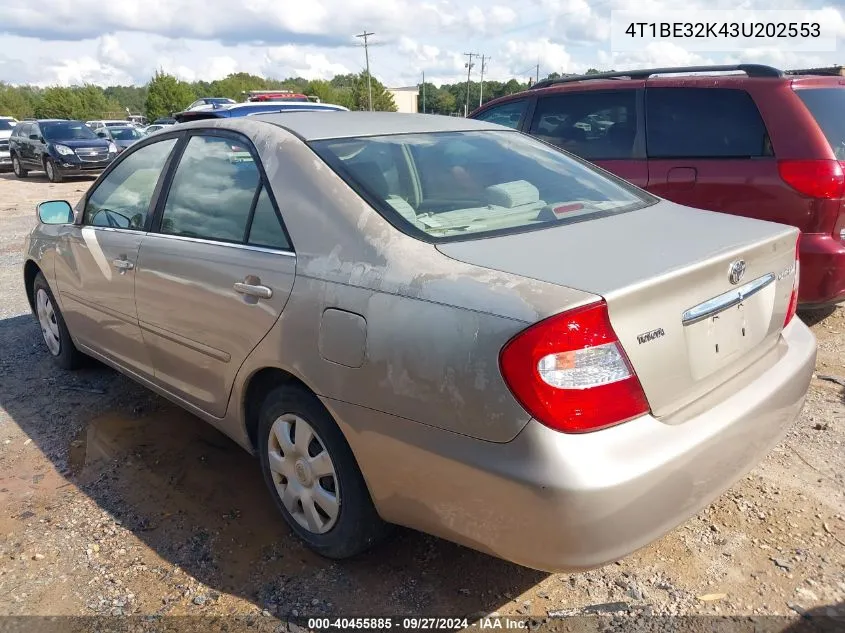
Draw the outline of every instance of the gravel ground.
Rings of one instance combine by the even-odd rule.
[[[343,564],[324,560],[300,546],[273,508],[253,459],[218,432],[113,371],[98,365],[69,374],[53,369],[26,302],[21,281],[22,241],[35,222],[34,205],[39,200],[62,198],[75,202],[90,183],[86,180],[53,185],[36,174],[24,181],[0,174],[0,557],[0,615],[165,615],[244,616],[252,627],[288,616],[363,616],[375,614],[454,616],[487,613],[529,616],[548,623],[550,614],[612,613],[634,615],[772,615],[779,631],[802,613],[845,615],[845,387],[819,376],[845,377],[845,310],[803,316],[819,338],[819,361],[805,410],[784,441],[749,475],[698,516],[624,560],[589,573],[551,575],[522,568],[407,529],[371,553]]]

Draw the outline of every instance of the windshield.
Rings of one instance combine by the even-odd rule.
[[[143,136],[139,130],[135,128],[126,127],[120,128],[116,127],[110,129],[111,136],[116,140],[129,140],[138,139]]]
[[[480,131],[476,132],[443,132],[317,141],[310,143],[314,150],[391,221],[398,220],[397,226],[426,239],[453,240],[494,232],[509,232],[590,219],[643,207],[657,201],[654,197],[620,180],[600,172],[583,161],[515,131]]]
[[[845,88],[822,88],[797,90],[796,93],[810,111],[825,135],[838,160],[845,160],[845,108]]]
[[[14,122],[8,120],[2,119],[0,119],[0,131],[7,131],[12,130],[15,124]]]
[[[62,121],[60,122],[41,123],[40,125],[44,138],[49,141],[98,139],[97,135],[88,127],[80,121]]]

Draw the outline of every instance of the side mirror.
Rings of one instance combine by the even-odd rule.
[[[102,131],[98,132],[97,131],[97,136],[101,138],[106,138],[107,136],[106,132]]]
[[[41,223],[54,225],[61,224],[68,224],[72,223],[74,219],[72,206],[66,201],[60,200],[41,202],[37,207],[37,211],[38,217]]]
[[[29,137],[30,140],[40,140],[40,136],[37,134],[30,134]]]

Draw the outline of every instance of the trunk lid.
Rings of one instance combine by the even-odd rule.
[[[632,212],[543,230],[476,240],[438,244],[437,248],[445,255],[464,262],[574,288],[602,296],[607,303],[612,325],[638,376],[655,416],[671,415],[744,370],[776,344],[789,305],[795,269],[795,249],[798,232],[794,227],[683,207],[664,200],[655,205]],[[733,264],[740,261],[745,263],[740,280],[729,279]]]

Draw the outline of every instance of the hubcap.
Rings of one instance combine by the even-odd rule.
[[[269,464],[276,490],[284,506],[301,527],[315,534],[322,534],[329,531],[336,523],[340,510],[340,491],[333,462],[320,437],[307,421],[294,414],[284,414],[276,419],[271,429],[268,445]]]
[[[43,288],[39,288],[36,295],[36,302],[37,314],[39,322],[45,342],[52,355],[58,356],[61,350],[61,343],[58,323],[56,313],[49,296]]]
[[[13,169],[16,175],[19,175],[21,171],[20,163],[17,157],[13,157]]]

